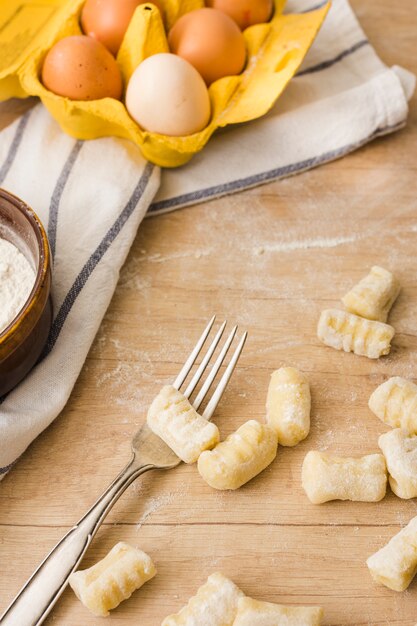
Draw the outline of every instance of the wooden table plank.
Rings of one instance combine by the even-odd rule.
[[[159,624],[165,616],[179,609],[205,580],[208,573],[219,571],[232,578],[247,594],[263,600],[287,604],[324,605],[326,610],[326,623],[335,626],[374,626],[379,625],[402,626],[411,624],[410,617],[416,614],[414,591],[399,594],[373,583],[367,573],[363,560],[364,548],[368,555],[391,536],[393,528],[376,529],[371,526],[357,526],[349,528],[305,526],[301,528],[244,524],[235,526],[206,524],[188,525],[182,523],[171,525],[146,524],[140,528],[115,525],[100,531],[85,560],[85,565],[91,565],[111,548],[120,537],[152,554],[159,569],[157,576],[111,614],[110,624]],[[49,620],[49,624],[100,624],[100,618],[89,617],[87,612],[78,606],[71,590],[67,590]],[[33,548],[30,553],[22,553],[19,559],[20,577],[30,574],[33,558],[41,558],[43,545],[51,546],[59,537],[59,529],[35,528],[32,534]],[[27,529],[9,527],[4,534],[5,541],[17,552],[27,540]],[[17,587],[14,576],[6,588]],[[0,584],[0,590],[2,597],[5,586],[4,579]]]
[[[340,454],[363,454],[377,450],[377,437],[387,429],[366,407],[370,392],[389,375],[416,376],[417,324],[417,281],[415,267],[417,236],[417,119],[414,95],[408,128],[317,170],[193,208],[149,219],[142,225],[122,273],[119,285],[66,410],[35,443],[0,485],[0,612],[54,542],[69,528],[121,468],[129,456],[129,437],[143,421],[147,406],[161,385],[171,380],[207,318],[214,312],[249,329],[250,337],[237,370],[215,416],[224,436],[248,418],[263,418],[269,373],[286,362],[307,372],[313,393],[312,429],[309,438],[294,449],[280,448],[277,459],[262,475],[236,493],[215,492],[202,482],[195,467],[183,466],[172,472],[148,475],[131,487],[109,516],[84,560],[87,567],[103,556],[117,540],[125,540],[150,552],[158,564],[159,575],[111,615],[114,626],[139,623],[154,626],[167,614],[178,609],[212,571],[223,570],[249,594],[268,601],[323,604],[327,626],[413,626],[417,620],[417,581],[402,595],[373,584],[365,565],[366,557],[384,543],[417,512],[416,501],[401,501],[390,493],[378,504],[339,503],[311,506],[300,486],[300,468],[307,450],[317,448]],[[399,277],[404,288],[390,318],[397,331],[391,356],[376,362],[334,351],[321,345],[315,335],[316,320],[323,307],[338,306],[345,291],[375,263],[391,268]],[[416,14],[413,0],[368,0],[367,4],[356,0],[352,3],[372,43],[388,64],[399,63],[417,72],[415,50]],[[47,622],[67,626],[99,624],[67,591]],[[14,101],[0,106],[0,127],[5,125],[30,104]]]

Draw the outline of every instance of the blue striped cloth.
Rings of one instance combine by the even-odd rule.
[[[115,289],[120,269],[134,240],[137,230],[160,184],[160,170],[146,161],[132,143],[126,140],[107,138],[89,142],[76,141],[62,132],[40,103],[0,134],[0,185],[24,199],[40,217],[48,233],[53,259],[53,300],[55,316],[43,359],[17,388],[0,400],[0,477],[5,474],[34,438],[47,427],[65,406]]]
[[[301,172],[342,157],[380,136],[404,127],[408,113],[408,101],[415,87],[415,76],[399,67],[389,68],[380,60],[359,24],[347,0],[333,0],[331,9],[318,36],[299,71],[270,113],[259,120],[237,127],[229,127],[214,136],[204,150],[189,164],[180,170],[164,172],[160,189],[149,211],[155,214],[222,196]],[[322,6],[313,0],[288,0],[287,12],[302,12]]]
[[[395,131],[406,124],[409,99],[414,88],[414,76],[399,67],[387,68],[378,57],[363,32],[346,0],[334,0],[329,15],[302,68],[269,114],[256,122],[226,129],[214,136],[203,152],[184,168],[164,171],[160,186],[160,171],[142,158],[137,148],[127,141],[109,138],[86,142],[75,141],[63,133],[42,106],[38,105],[0,134],[0,185],[18,195],[34,208],[47,228],[54,260],[54,278],[53,295],[55,316],[44,358],[23,382],[0,402],[0,477],[4,475],[31,442],[59,413],[67,401],[116,286],[119,272],[145,213],[164,212],[251,187],[303,171],[343,156],[381,135]],[[289,0],[288,11],[306,11],[316,7],[314,0]]]

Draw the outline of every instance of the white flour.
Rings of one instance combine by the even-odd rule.
[[[0,238],[0,333],[4,330],[17,315],[25,303],[32,289],[35,282],[35,273],[26,258],[15,246],[4,239]]]

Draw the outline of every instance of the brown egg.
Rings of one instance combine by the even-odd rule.
[[[169,34],[169,43],[171,51],[190,62],[200,73],[208,85],[222,77],[240,74],[244,68],[246,59],[246,49],[244,37],[234,21],[222,12],[211,8],[203,8],[186,13],[176,22]]]
[[[122,77],[116,61],[103,44],[89,37],[82,35],[65,37],[59,41],[50,49],[45,58],[42,70],[42,81],[45,87],[56,94],[75,100],[94,100],[109,97],[120,99],[122,94]]]
[[[268,22],[271,17],[273,9],[273,0],[206,0],[207,6],[217,9],[228,15],[236,22],[239,27],[243,30],[250,26],[255,24]]]
[[[140,5],[146,3],[146,0],[86,0],[81,15],[81,23],[82,29],[85,34],[95,38],[105,45],[109,49],[112,54],[116,55],[122,42],[125,33],[135,10]],[[152,4],[155,4],[162,13],[161,6],[157,0],[152,0]]]

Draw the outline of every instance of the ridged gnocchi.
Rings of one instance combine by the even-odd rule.
[[[262,424],[254,420],[250,420],[210,451],[203,452],[198,460],[198,470],[203,479],[212,487],[219,490],[237,489],[246,483],[263,470],[273,461],[277,453],[278,442],[276,432],[270,426]]]
[[[394,429],[380,436],[378,443],[385,457],[389,475],[389,482],[392,490],[399,498],[408,499],[417,497],[417,435],[409,435],[404,429]]]
[[[311,395],[308,381],[304,374],[292,367],[283,367],[272,373],[268,390],[266,406],[267,410],[266,419],[267,423],[277,431],[279,445],[287,446],[295,446],[308,435],[310,428]]]
[[[302,467],[302,485],[308,497],[313,504],[320,504],[332,500],[345,500],[369,502],[376,502],[382,499],[386,494],[387,473],[385,460],[382,454],[372,454],[357,458],[332,456],[318,451],[310,451],[304,459]]]
[[[103,559],[88,569],[73,573],[69,578],[70,585],[81,602],[96,616],[109,616],[109,611],[115,608],[123,601],[129,598],[135,590],[139,588],[156,575],[156,568],[151,558],[145,553],[123,542],[118,542]]]
[[[395,329],[390,325],[375,321],[365,319],[342,310],[334,309],[329,309],[322,312],[319,320],[317,332],[319,339],[325,344],[338,350],[342,350],[364,356],[372,359],[376,359],[383,355],[389,354],[391,346],[391,341],[395,333]]]
[[[367,559],[366,563],[371,574],[375,581],[380,583],[393,590],[398,591],[403,591],[409,586],[417,571],[417,517],[415,517],[382,548]]]
[[[186,606],[181,609],[177,614],[166,617],[160,626],[232,626],[236,617],[238,602],[244,595],[242,591],[229,579],[220,573],[215,573],[210,575],[206,583],[199,588],[196,595],[191,598]]]
[[[369,407],[374,414],[385,423],[395,428],[403,428],[412,433],[417,433],[417,385],[410,381],[400,377],[392,377],[375,389],[369,400]]]
[[[400,286],[392,273],[379,266],[373,266],[369,274],[365,277],[348,292],[342,299],[342,301],[348,311],[352,313],[368,319],[382,322],[386,322],[389,312],[400,292]]]
[[[152,431],[162,439],[175,453],[182,460],[186,463],[195,463],[202,452],[212,448],[219,442],[220,438],[219,430],[215,424],[209,422],[197,413],[184,395],[172,386],[164,386],[160,392],[153,401],[148,411],[147,422]]]
[[[320,607],[299,607],[285,606],[267,602],[258,601],[248,597],[239,599],[237,615],[235,620],[232,626],[320,626],[323,615],[323,609]]]

